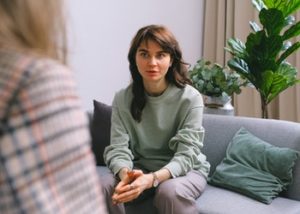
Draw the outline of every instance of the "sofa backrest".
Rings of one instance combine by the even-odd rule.
[[[211,165],[210,175],[213,173],[216,167],[222,160],[225,156],[226,150],[228,145],[235,134],[242,126],[254,135],[271,144],[280,147],[286,147],[300,151],[300,124],[295,122],[279,120],[267,119],[244,117],[209,114],[204,114],[203,125],[205,129],[205,135],[203,152],[206,156]],[[300,158],[298,158],[293,172],[294,178],[293,183],[284,194],[285,197],[295,199],[300,201]]]
[[[92,139],[92,150],[95,156],[97,166],[105,166],[105,161],[104,163],[103,155],[105,147],[109,145],[110,143],[110,135],[111,121],[112,107],[109,105],[93,100],[94,108],[93,112],[87,112],[89,119],[90,130]]]

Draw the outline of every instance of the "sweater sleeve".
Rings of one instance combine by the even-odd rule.
[[[207,176],[209,169],[208,163],[205,155],[200,152],[203,146],[204,133],[204,129],[202,126],[203,113],[203,109],[202,98],[199,106],[192,106],[188,111],[185,118],[183,120],[182,125],[174,137],[173,136],[169,142],[170,149],[174,151],[174,156],[168,164],[164,168],[168,169],[173,177],[184,175],[188,172],[193,169],[197,169],[202,168],[204,171],[204,176]]]
[[[120,108],[119,103],[120,91],[115,97],[113,101],[112,107],[111,130],[111,140],[110,145],[105,148],[104,155],[104,159],[106,164],[112,171],[116,175],[122,167],[126,167],[132,170],[133,166],[133,162],[132,161],[134,157],[129,147],[129,135],[126,129],[120,116]]]

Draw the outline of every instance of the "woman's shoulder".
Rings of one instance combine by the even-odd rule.
[[[184,93],[189,94],[194,96],[198,96],[201,95],[198,90],[194,88],[194,87],[190,85],[186,85],[184,88]]]
[[[26,76],[27,79],[36,77],[45,76],[59,76],[61,77],[66,76],[70,76],[72,72],[68,67],[57,61],[53,59],[48,58],[33,54],[30,53],[20,52],[9,50],[1,50],[0,53],[1,58],[0,62],[1,66],[7,68],[6,70],[2,68],[1,72],[6,72],[11,73],[10,69],[18,72],[22,76]]]
[[[58,76],[69,76],[73,74],[73,73],[69,67],[63,64],[56,60],[48,58],[38,57],[33,57],[32,60],[31,68],[32,72],[35,72],[40,74],[41,75],[45,75],[47,74],[53,76],[57,75]]]
[[[45,87],[50,85],[46,83],[50,77],[53,80],[58,80],[62,82],[67,79],[73,84],[73,79],[72,75],[70,71],[67,67],[56,61],[51,59],[39,57],[32,54],[26,53],[10,50],[4,49],[0,49],[0,81],[4,83],[0,86],[0,90],[5,91],[8,96],[4,99],[10,100],[12,94],[21,87],[28,87],[32,85],[36,87],[42,85]]]
[[[115,94],[113,103],[118,103],[118,105],[129,105],[127,104],[131,102],[133,96],[132,91],[132,84],[131,84],[126,87],[118,90]]]
[[[183,103],[187,105],[197,106],[201,106],[203,105],[203,101],[202,96],[197,89],[190,85],[186,85],[186,86],[182,88],[178,88],[177,90],[179,98],[178,96],[177,98],[177,102],[181,101]]]
[[[119,89],[115,94],[115,97],[125,97],[132,96],[132,86],[131,84],[127,86],[127,87]]]
[[[182,88],[177,87],[174,85],[171,86],[171,91],[172,89],[173,93],[175,93],[182,97],[183,98],[187,98],[187,99],[196,97],[201,96],[201,95],[197,89],[196,90],[193,86],[186,84],[188,85],[186,85]]]
[[[50,64],[53,65],[59,66],[66,67],[66,66],[54,59],[49,58],[41,55],[30,52],[20,51],[9,49],[1,49],[0,52],[1,60],[1,64],[3,64],[5,59],[5,61],[8,65],[9,64],[16,66],[17,66],[23,62],[24,64],[24,61],[30,62],[31,65],[38,65],[42,66],[44,65],[48,67]]]
[[[39,57],[33,55],[14,52],[5,53],[0,51],[0,81],[5,84],[0,85],[0,91],[8,95],[2,98],[5,103],[9,103],[14,99],[18,99],[18,103],[23,103],[21,106],[35,106],[40,108],[32,108],[36,111],[48,106],[49,103],[55,100],[54,97],[59,97],[59,99],[68,97],[72,99],[71,105],[78,102],[77,87],[73,73],[65,66],[57,61],[51,59]],[[0,105],[0,118],[8,107]],[[23,95],[19,97],[19,93],[26,94],[26,99],[22,99]],[[57,108],[60,105],[56,105]],[[29,110],[29,108],[25,110]]]

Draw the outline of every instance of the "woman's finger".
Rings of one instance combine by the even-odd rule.
[[[140,193],[139,188],[138,188],[133,185],[127,185],[126,187],[126,191],[123,191],[121,194],[115,193],[112,198],[114,202],[123,203],[128,202],[138,197]],[[125,190],[125,187],[124,188]]]

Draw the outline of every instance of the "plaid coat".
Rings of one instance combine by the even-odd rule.
[[[100,182],[96,172],[94,159],[90,147],[90,138],[87,126],[86,114],[82,111],[80,102],[72,74],[66,67],[53,60],[35,57],[0,49],[0,213],[92,213],[106,213],[106,209],[101,192]]]

